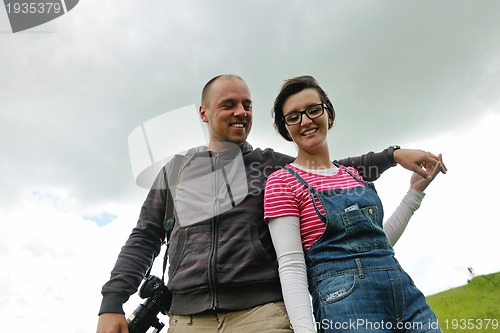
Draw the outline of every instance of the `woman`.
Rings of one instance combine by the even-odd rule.
[[[393,216],[382,226],[383,208],[372,184],[364,182],[355,169],[333,164],[330,156],[326,138],[335,118],[335,111],[329,98],[313,77],[303,76],[287,80],[276,98],[273,112],[276,130],[287,140],[295,142],[299,153],[293,163],[275,172],[268,178],[265,196],[265,218],[269,225],[278,258],[280,275],[286,307],[295,332],[341,332],[440,332],[436,317],[423,296],[397,262],[392,247],[404,230],[410,217],[419,206],[424,195],[423,191],[437,174],[442,166],[441,155],[434,169],[429,165],[421,165],[432,172],[432,178],[426,179],[414,174],[411,179],[411,187]],[[312,317],[309,292],[311,296],[315,323]]]

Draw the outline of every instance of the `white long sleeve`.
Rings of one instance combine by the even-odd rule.
[[[408,224],[410,219],[415,211],[419,208],[422,201],[425,195],[425,193],[416,190],[410,187],[410,188],[406,194],[403,198],[401,203],[391,216],[383,225],[384,232],[385,232],[391,245],[394,246],[401,236],[406,228]]]
[[[279,267],[279,274],[282,287],[285,305],[293,328],[295,333],[307,333],[316,332],[311,303],[308,288],[307,273],[300,233],[300,220],[296,217],[287,216],[278,218],[270,219],[268,224],[273,243],[276,251]]]

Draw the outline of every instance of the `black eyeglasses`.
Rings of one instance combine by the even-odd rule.
[[[324,103],[321,103],[309,106],[306,110],[302,111],[294,111],[287,114],[282,117],[287,125],[291,126],[299,124],[302,120],[302,116],[305,114],[310,120],[320,117],[324,112],[324,108],[326,107]]]

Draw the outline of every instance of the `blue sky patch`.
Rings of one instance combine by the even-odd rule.
[[[110,223],[117,218],[117,216],[113,214],[112,214],[105,211],[97,215],[88,215],[84,216],[84,219],[89,220],[94,222],[100,227],[102,227]]]

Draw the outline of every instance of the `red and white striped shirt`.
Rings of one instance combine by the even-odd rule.
[[[272,218],[288,216],[294,216],[300,218],[300,229],[302,241],[302,245],[305,250],[309,249],[323,233],[326,227],[317,215],[308,190],[288,171],[283,169],[274,172],[269,176],[266,184],[264,202],[264,218],[266,222]],[[318,191],[333,189],[347,189],[363,185],[342,168],[334,170],[324,170],[324,174],[308,171],[293,165],[288,164],[287,166],[296,172],[310,185]],[[324,211],[321,202],[316,201],[319,211],[324,215]],[[350,171],[361,179],[356,169],[349,167]]]

